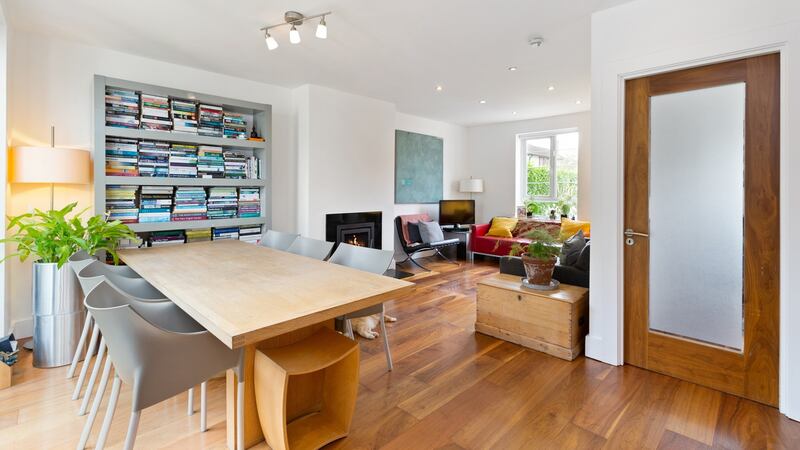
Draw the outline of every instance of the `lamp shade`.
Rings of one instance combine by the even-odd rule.
[[[91,181],[89,171],[90,165],[90,156],[88,151],[66,148],[36,147],[14,147],[11,152],[9,181],[13,183],[43,183],[66,184],[87,184]]]
[[[469,179],[461,180],[459,184],[459,192],[464,193],[482,193],[484,190],[484,183],[483,179],[477,179],[471,178]]]

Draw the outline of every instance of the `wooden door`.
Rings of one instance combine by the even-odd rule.
[[[625,241],[624,245],[625,351],[624,362],[774,406],[778,403],[778,368],[779,368],[779,54],[772,54],[627,80],[625,105]],[[707,135],[676,137],[700,121],[712,136],[714,122],[726,116],[731,109],[720,106],[729,100],[721,94],[741,90],[743,121],[739,119],[741,146],[727,145],[725,139],[706,139]],[[704,338],[727,320],[734,324],[723,331],[732,337]],[[720,209],[719,215],[734,218],[714,223],[714,215],[708,212],[730,202],[733,212]],[[705,150],[718,147],[719,170],[706,158]],[[675,114],[673,105],[701,105],[699,108],[684,108],[685,114]],[[726,232],[731,237],[715,247],[708,243]],[[743,171],[737,176],[735,152],[740,151]],[[703,116],[699,111],[706,107],[719,112]],[[675,214],[676,198],[686,214]],[[738,223],[735,209],[741,200],[741,221]],[[690,332],[674,332],[697,322]],[[712,167],[698,176],[698,165]],[[717,308],[710,312],[702,310],[710,303]],[[707,201],[706,195],[717,195],[717,201]],[[720,258],[720,252],[739,256]],[[724,102],[697,99],[724,98]],[[734,186],[719,192],[721,185]],[[672,322],[668,327],[656,322]]]

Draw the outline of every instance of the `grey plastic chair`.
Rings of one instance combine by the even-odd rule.
[[[230,349],[210,333],[198,325],[183,323],[178,326],[166,318],[162,308],[177,307],[170,302],[138,302],[103,280],[86,297],[85,304],[94,317],[107,342],[109,357],[104,369],[104,374],[109,372],[112,363],[116,371],[106,413],[96,445],[97,450],[103,448],[113,419],[122,381],[132,386],[131,414],[124,449],[129,450],[134,446],[141,411],[209,379],[221,371],[233,368],[238,376],[237,433],[238,442],[242,444],[243,430],[243,392],[244,388],[242,351]],[[81,438],[85,446],[84,435],[88,438],[94,416],[90,415]],[[95,402],[98,408],[102,399],[98,397]],[[205,432],[205,424],[201,424],[201,429]]]
[[[84,294],[88,293],[99,283],[104,280],[108,280],[124,292],[143,301],[153,300],[158,301],[167,301],[166,297],[142,278],[129,278],[134,272],[125,266],[113,266],[97,261],[93,261],[78,272],[78,279]],[[86,391],[87,395],[82,402],[78,415],[85,415],[89,400],[88,395],[92,390],[100,368],[105,350],[104,340],[100,336],[100,329],[95,324],[93,328],[85,359],[73,392],[72,399],[75,400],[79,399],[88,370],[90,357],[95,351],[95,346],[100,338],[93,369],[89,377]],[[87,322],[91,320],[91,315],[87,314]],[[84,329],[88,329],[85,324]]]
[[[341,242],[328,261],[332,263],[338,264],[364,271],[382,275],[389,267],[394,256],[392,251],[355,246]],[[378,314],[380,318],[381,332],[383,338],[388,370],[393,370],[393,364],[386,329],[384,304],[383,303],[347,314],[341,317],[344,323],[346,335],[354,340],[351,319]]]
[[[274,249],[284,251],[286,251],[299,236],[299,234],[281,232],[273,230],[268,230],[264,235],[261,241],[260,245]]]
[[[287,252],[320,260],[323,260],[328,257],[335,243],[300,236],[287,248]]]
[[[92,324],[91,316],[87,314],[79,341],[76,347],[72,361],[67,373],[68,379],[73,377],[78,363],[83,355],[83,351],[85,347],[85,342]],[[78,273],[84,268],[90,264],[98,261],[96,257],[88,255],[86,251],[78,251],[68,258],[68,264],[77,278]],[[113,272],[121,276],[139,278],[139,275],[127,266],[110,266],[109,271]]]

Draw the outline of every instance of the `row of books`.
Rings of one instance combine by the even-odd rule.
[[[108,86],[105,92],[105,118],[107,126],[138,129],[140,125],[140,100],[138,92],[130,90],[116,88]]]
[[[261,225],[255,225],[253,226],[215,228],[209,228],[185,230],[175,230],[154,232],[150,233],[149,238],[141,242],[140,246],[146,245],[152,247],[218,240],[238,240],[254,244],[260,243],[262,236]]]
[[[248,139],[246,115],[225,110],[222,106],[201,103],[186,99],[175,98],[107,86],[105,96],[106,125],[112,127],[135,128],[164,131],[170,131],[236,139]]]
[[[108,185],[106,189],[106,209],[109,214],[109,220],[119,220],[125,223],[156,223],[213,219],[246,218],[256,218],[261,216],[260,188],[254,187],[213,187],[207,188],[196,186],[142,186],[140,192],[138,186]],[[137,203],[137,192],[140,196]]]
[[[226,151],[221,146],[197,145],[133,139],[108,136],[105,143],[106,161],[106,175],[111,176],[173,177],[180,178],[218,178],[241,179],[258,179],[260,175],[260,166],[258,158],[253,155],[247,155],[232,151]]]

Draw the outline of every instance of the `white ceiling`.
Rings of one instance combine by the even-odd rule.
[[[317,84],[396,103],[398,111],[463,125],[491,123],[585,111],[590,107],[590,13],[630,0],[521,0],[507,1],[465,0],[292,0],[138,0],[129,2],[86,0],[3,0],[3,9],[11,28],[46,34],[50,36],[288,87]],[[330,10],[334,13],[327,18],[329,38],[323,41],[313,37],[316,23],[301,26],[302,44],[290,45],[286,27],[273,33],[281,47],[267,52],[260,27],[281,21],[285,10],[296,10],[308,15]],[[546,43],[540,48],[529,47],[526,40],[533,35],[542,35]],[[441,84],[445,90],[436,93],[435,85]],[[508,66],[518,66],[518,70],[510,72]],[[551,84],[557,88],[551,92],[546,89]]]

